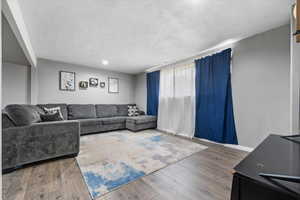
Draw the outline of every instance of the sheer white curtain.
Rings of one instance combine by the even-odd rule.
[[[185,136],[190,137],[194,137],[195,117],[195,64],[189,64],[191,65],[175,66],[165,68],[160,71],[160,94],[159,99],[158,122],[158,129],[176,134]]]

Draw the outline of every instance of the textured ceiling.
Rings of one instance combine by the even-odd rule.
[[[38,57],[84,65],[128,73],[136,73],[141,72],[150,67],[183,58],[189,57],[229,39],[241,38],[271,29],[288,23],[290,8],[293,0],[124,0],[53,0],[49,1],[33,0],[19,0],[20,5],[33,47]],[[101,65],[101,59],[108,59],[110,64],[106,66]]]

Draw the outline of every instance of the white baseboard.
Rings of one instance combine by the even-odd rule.
[[[240,150],[248,152],[252,152],[254,149],[255,148],[252,148],[244,146],[239,145],[225,144],[215,142],[205,139],[198,138],[194,137],[188,137],[180,134],[176,134],[172,131],[170,130],[166,130],[156,129],[159,131],[164,133],[169,134],[176,136],[185,138],[186,139],[194,139],[210,143],[212,143],[220,145],[231,148]]]
[[[225,144],[219,143],[204,139],[202,139],[194,137],[194,139],[196,139],[202,141],[216,144],[231,148],[240,150],[248,152],[251,152],[255,149],[253,148],[252,148],[244,146],[239,145]]]
[[[238,145],[224,144],[224,146],[231,148],[232,148],[245,151],[247,152],[251,152],[255,149],[253,148],[252,148],[244,146]]]

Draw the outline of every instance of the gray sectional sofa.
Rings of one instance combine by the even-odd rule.
[[[128,106],[133,104],[116,105],[98,104],[50,104],[28,105],[15,105],[7,105],[2,112],[2,166],[3,172],[7,172],[31,163],[66,156],[74,157],[79,153],[80,135],[90,134],[116,130],[128,129],[132,131],[138,131],[151,128],[156,128],[156,117],[152,116],[144,115],[132,117],[128,117]],[[41,122],[40,114],[44,114],[43,107],[49,108],[60,107],[61,112],[63,117],[63,121],[45,122]]]

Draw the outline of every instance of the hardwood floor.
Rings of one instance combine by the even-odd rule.
[[[205,150],[197,153],[185,159],[121,187],[99,198],[99,200],[172,200],[176,199],[185,200],[225,200],[230,199],[230,195],[232,176],[232,168],[248,154],[245,152],[214,144],[197,141],[195,141],[210,147]],[[91,199],[88,191],[76,162],[75,158],[69,158],[48,162],[18,170],[3,176],[3,200],[87,200]]]

